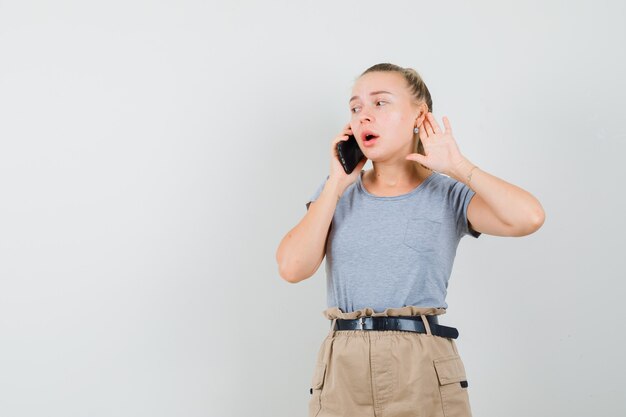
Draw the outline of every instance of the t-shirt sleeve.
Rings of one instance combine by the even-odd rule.
[[[330,178],[328,174],[326,177],[321,183],[315,191],[309,198],[309,200],[306,204],[307,211],[309,208],[310,202],[314,201],[318,198],[322,191],[328,178]]]
[[[481,233],[474,230],[470,227],[467,217],[467,209],[471,200],[475,193],[472,189],[462,182],[455,180],[450,190],[450,202],[457,220],[457,230],[460,237],[468,234],[476,238],[480,237]]]

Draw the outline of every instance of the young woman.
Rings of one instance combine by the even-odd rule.
[[[445,313],[447,286],[459,240],[465,235],[525,236],[534,232],[544,223],[544,212],[538,200],[526,191],[484,171],[462,155],[454,138],[449,120],[444,116],[442,129],[432,114],[432,100],[426,85],[415,70],[390,64],[377,64],[366,70],[355,82],[349,102],[351,120],[331,144],[330,173],[310,198],[305,216],[281,241],[276,254],[280,275],[289,282],[296,283],[312,276],[326,255],[327,291],[327,308],[322,314],[331,321],[331,329],[319,349],[310,389],[309,417],[410,417],[421,416],[434,417],[471,416],[466,372],[454,340],[458,335],[457,329],[440,324],[438,316]],[[336,144],[354,134],[365,157],[348,176],[337,158]],[[367,159],[372,160],[373,170],[362,170]]]

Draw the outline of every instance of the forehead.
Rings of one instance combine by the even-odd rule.
[[[396,72],[372,72],[363,75],[356,80],[352,89],[352,96],[359,96],[366,97],[370,92],[377,91],[387,91],[395,95],[406,95],[408,94],[406,82],[403,76]]]

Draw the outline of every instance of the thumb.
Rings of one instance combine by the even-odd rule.
[[[407,161],[408,160],[411,160],[415,161],[424,165],[426,165],[426,157],[418,153],[413,153],[406,156]]]

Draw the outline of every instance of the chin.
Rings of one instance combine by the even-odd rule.
[[[394,154],[393,152],[387,152],[380,150],[375,150],[375,151],[367,153],[364,152],[364,154],[368,159],[370,161],[374,162],[385,161],[391,158],[393,158]]]

